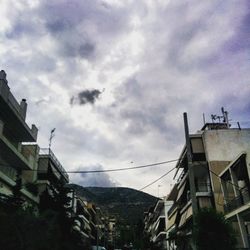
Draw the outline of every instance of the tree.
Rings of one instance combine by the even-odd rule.
[[[232,250],[236,249],[236,238],[235,233],[229,221],[227,221],[222,213],[219,213],[212,209],[206,209],[199,210],[195,218],[195,222],[193,234],[193,240],[197,247],[197,250]]]

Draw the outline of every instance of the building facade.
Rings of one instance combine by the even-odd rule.
[[[168,196],[168,200],[173,201],[173,205],[168,212],[168,219],[167,232],[170,249],[175,249],[175,245],[176,235],[182,236],[182,248],[187,250],[190,245],[192,233],[193,217],[193,203],[196,204],[198,211],[203,208],[214,208],[216,211],[225,213],[226,218],[231,221],[237,235],[238,247],[248,249],[249,245],[249,219],[248,215],[250,211],[249,195],[250,137],[250,129],[231,128],[225,123],[208,123],[199,131],[195,134],[189,135],[191,147],[192,171],[195,194],[195,199],[192,200],[190,182],[190,167],[187,154],[187,147],[185,144],[177,164],[175,177],[178,176],[178,180]]]
[[[12,196],[15,189],[19,184],[21,196],[25,203],[35,205],[39,203],[39,199],[36,192],[33,184],[36,180],[37,176],[37,163],[39,148],[36,144],[38,130],[34,124],[30,129],[25,120],[26,118],[27,104],[24,98],[19,104],[11,92],[6,77],[6,73],[2,70],[0,73],[0,193],[3,195]]]

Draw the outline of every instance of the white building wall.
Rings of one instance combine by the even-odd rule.
[[[203,137],[203,141],[205,149],[207,160],[208,162],[215,161],[231,161],[233,160],[242,153],[245,152],[247,153],[247,162],[250,163],[250,129],[241,129],[243,130],[235,129],[227,129],[223,130],[208,130],[204,131]],[[249,163],[248,166],[249,169]]]

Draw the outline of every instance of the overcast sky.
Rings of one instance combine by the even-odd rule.
[[[10,88],[18,100],[26,97],[28,104],[27,122],[36,124],[39,129],[38,144],[42,147],[48,147],[48,140],[51,129],[56,128],[52,149],[66,170],[85,170],[121,168],[177,159],[184,144],[183,111],[188,113],[190,133],[200,129],[203,123],[202,114],[209,120],[212,113],[219,114],[222,105],[228,110],[232,122],[241,121],[242,126],[250,126],[250,0],[244,0],[188,0],[26,0],[0,0],[1,15],[0,36],[0,67],[6,71]],[[139,189],[174,167],[174,163],[152,168],[115,173],[90,175],[70,174],[71,181],[86,186],[125,186]],[[162,196],[166,195],[174,181],[171,175],[143,191]]]

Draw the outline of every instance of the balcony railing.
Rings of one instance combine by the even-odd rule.
[[[59,161],[54,154],[50,148],[41,148],[40,151],[40,156],[49,156],[55,164],[61,174],[63,174],[63,175],[67,180],[68,182],[69,178],[69,177],[65,170]]]
[[[226,213],[228,213],[246,204],[250,201],[249,191],[250,190],[246,189],[242,191],[241,191],[240,195],[229,201],[226,201],[226,204],[224,204],[224,209]]]

